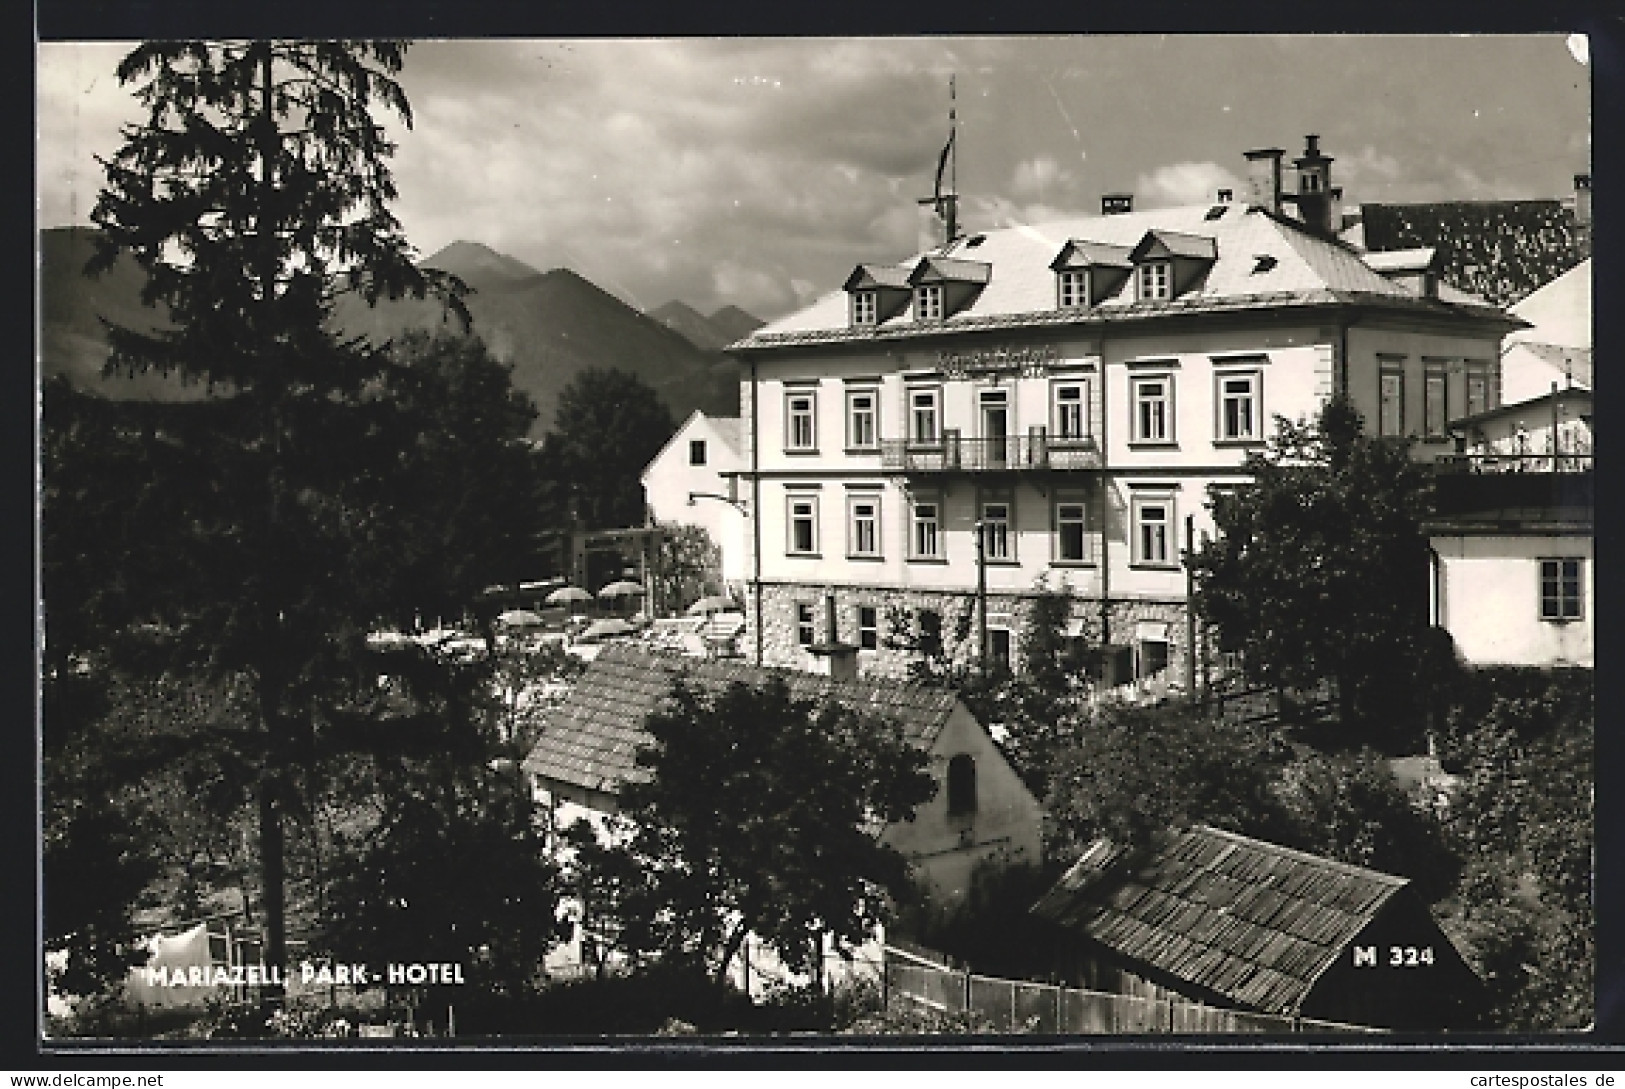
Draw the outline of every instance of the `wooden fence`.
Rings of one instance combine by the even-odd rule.
[[[1302,1018],[1284,1017],[1204,1005],[1200,1003],[1097,992],[1035,982],[991,977],[955,968],[888,943],[884,948],[883,993],[887,1010],[926,1009],[952,1014],[971,1011],[997,1032],[1049,1034],[1214,1034],[1219,1033],[1316,1034],[1381,1033],[1383,1029]]]

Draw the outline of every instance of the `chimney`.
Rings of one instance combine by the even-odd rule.
[[[1283,149],[1270,148],[1250,150],[1244,153],[1248,163],[1248,202],[1251,207],[1261,208],[1273,214],[1279,214],[1281,210],[1281,159],[1284,153]]]
[[[1104,194],[1101,199],[1102,215],[1111,215],[1132,212],[1132,194],[1114,193],[1112,194]]]
[[[1233,198],[1233,190],[1229,188],[1220,188],[1217,192],[1217,201],[1220,203],[1230,203]]]
[[[1330,170],[1333,159],[1320,151],[1318,134],[1306,135],[1304,153],[1294,162],[1298,175],[1297,194],[1290,199],[1296,204],[1299,218],[1308,229],[1326,237],[1334,236],[1341,229],[1341,190],[1332,188]]]

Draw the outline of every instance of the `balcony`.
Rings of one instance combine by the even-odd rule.
[[[1580,453],[1552,455],[1548,454],[1462,454],[1441,456],[1435,463],[1434,515],[1437,520],[1472,525],[1526,526],[1532,528],[1542,525],[1584,526],[1593,523],[1595,502],[1593,455]]]
[[[881,445],[883,472],[907,474],[954,473],[986,474],[1100,469],[1102,462],[1098,446],[1093,439],[1053,439],[1040,430],[1027,435],[989,438],[964,438],[956,430],[947,430],[940,442],[933,444],[909,440],[886,440]]]

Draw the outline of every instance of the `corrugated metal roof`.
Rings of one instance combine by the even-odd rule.
[[[1408,881],[1203,825],[1165,835],[1145,852],[1130,852],[1099,839],[1090,845],[1076,863],[1031,910],[1040,917],[1080,931],[1124,957],[1226,996],[1246,1007],[1276,1014],[1293,1014],[1338,955]]]
[[[1279,307],[1358,304],[1487,317],[1503,315],[1490,307],[1414,298],[1408,290],[1369,267],[1351,247],[1315,235],[1293,221],[1254,209],[1235,209],[1212,221],[1205,218],[1211,206],[1205,205],[1115,214],[985,231],[974,249],[967,249],[968,239],[893,266],[864,265],[869,270],[912,267],[924,257],[974,260],[992,267],[991,279],[969,304],[947,319],[922,325],[906,310],[872,326],[851,327],[847,292],[836,289],[801,310],[769,323],[729,347],[733,351],[804,344],[897,339],[985,329],[1155,319],[1172,313],[1211,313]],[[1066,245],[1098,247],[1097,256],[1132,250],[1153,230],[1183,246],[1182,240],[1217,255],[1198,288],[1164,302],[1136,302],[1131,280],[1089,309],[1058,310],[1053,263]],[[1260,255],[1274,258],[1266,271],[1258,271]]]
[[[561,704],[544,714],[539,738],[522,764],[528,773],[590,790],[615,794],[623,783],[644,779],[647,773],[636,765],[636,751],[648,741],[643,722],[666,700],[677,677],[713,696],[735,682],[758,686],[770,676],[783,677],[796,700],[833,699],[855,711],[895,719],[911,742],[926,748],[934,743],[958,702],[951,690],[921,684],[863,680],[840,681],[801,671],[761,667],[725,659],[701,659],[658,653],[623,645],[609,645],[598,655]]]

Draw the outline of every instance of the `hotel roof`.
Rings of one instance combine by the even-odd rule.
[[[1440,299],[1421,298],[1369,266],[1351,246],[1314,235],[1298,223],[1239,203],[1139,211],[988,230],[912,257],[893,266],[906,274],[928,256],[985,263],[992,268],[989,280],[972,301],[947,319],[921,323],[906,311],[872,325],[852,327],[846,290],[832,291],[805,308],[769,323],[729,347],[734,352],[794,345],[935,336],[960,331],[1149,320],[1167,315],[1314,306],[1371,306],[1426,314],[1467,316],[1517,327],[1522,323],[1502,311],[1462,296]],[[1168,301],[1135,301],[1132,281],[1090,308],[1057,309],[1054,264],[1063,247],[1096,244],[1120,253],[1137,247],[1149,232],[1180,242],[1180,251],[1217,255],[1197,286]],[[871,273],[884,266],[866,265]]]

